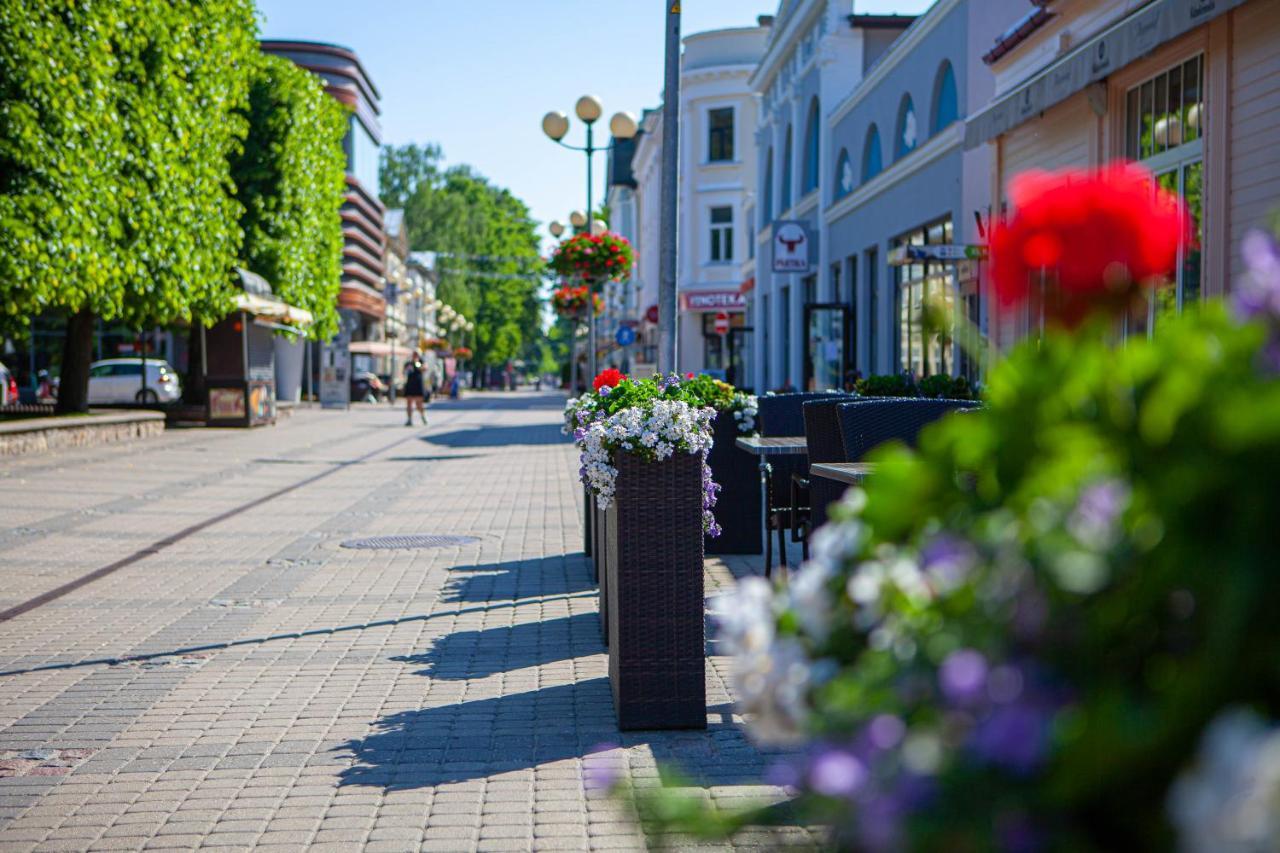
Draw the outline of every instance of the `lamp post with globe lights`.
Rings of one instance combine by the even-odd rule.
[[[589,227],[589,233],[595,233],[595,222],[589,221],[593,211],[593,154],[606,150],[613,144],[598,148],[594,145],[593,130],[594,124],[603,114],[603,107],[599,99],[591,95],[583,95],[575,104],[575,114],[586,126],[586,145],[581,147],[570,145],[563,140],[569,130],[570,124],[568,116],[561,112],[553,111],[546,114],[542,121],[542,129],[550,139],[563,147],[586,153],[587,167],[586,212],[575,211],[569,219],[575,228]],[[595,292],[596,282],[589,282],[588,305],[588,371],[593,378],[597,373],[596,326],[592,296]],[[609,127],[613,140],[625,140],[633,138],[639,130],[635,116],[626,112],[618,112],[611,117]]]

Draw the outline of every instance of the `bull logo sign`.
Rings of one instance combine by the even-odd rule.
[[[808,273],[810,269],[810,255],[809,232],[801,222],[778,222],[775,228],[773,240],[774,247],[773,260],[773,271],[784,273]]]

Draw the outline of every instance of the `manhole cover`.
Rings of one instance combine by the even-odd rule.
[[[448,535],[403,535],[399,536],[379,536],[341,541],[341,547],[355,549],[415,549],[445,547],[464,545],[479,541],[477,537]]]

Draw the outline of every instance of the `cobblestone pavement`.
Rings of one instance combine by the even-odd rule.
[[[600,762],[651,780],[671,761],[707,795],[727,804],[779,792],[756,784],[770,759],[747,742],[730,706],[724,658],[709,658],[707,732],[619,735],[614,724],[593,584],[582,552],[574,452],[560,435],[558,394],[480,395],[432,407],[430,428],[405,428],[397,412],[366,407],[344,413],[302,410],[276,427],[258,430],[173,430],[148,441],[5,461],[0,467],[0,850],[247,849],[490,850],[639,848],[646,843],[623,807],[583,787],[584,764]],[[426,549],[366,550],[341,546],[356,537],[442,534],[470,539]],[[741,834],[737,847],[808,842],[803,830],[777,835]],[[709,590],[725,586],[750,565],[708,561]]]

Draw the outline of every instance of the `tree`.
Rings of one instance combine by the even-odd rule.
[[[542,336],[541,308],[538,292],[540,270],[539,245],[534,223],[525,204],[505,189],[497,187],[464,165],[443,169],[439,147],[410,145],[383,149],[380,195],[388,205],[404,207],[410,247],[440,253],[441,276],[437,296],[476,322],[473,363],[496,368],[527,353],[531,342]]]
[[[342,145],[348,121],[348,110],[324,92],[316,76],[281,57],[260,54],[255,64],[247,111],[248,135],[241,151],[231,159],[231,173],[243,211],[239,223],[244,239],[239,253],[241,265],[265,277],[282,300],[311,312],[316,321],[309,333],[317,339],[329,339],[337,330],[336,301],[341,284],[343,237],[340,209],[345,195],[345,157]]]
[[[239,206],[233,197],[228,158],[245,135],[250,69],[258,52],[252,0],[0,0],[0,302],[11,319],[53,310],[68,316],[59,401],[59,411],[80,411],[87,407],[87,375],[95,316],[140,327],[223,315],[232,303],[231,275],[240,245]]]

